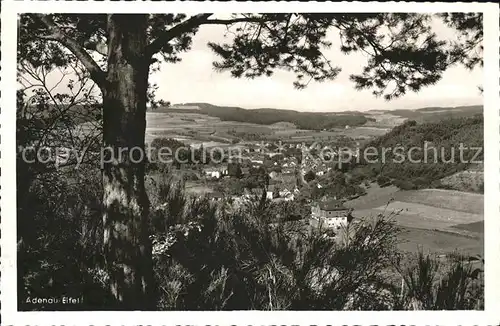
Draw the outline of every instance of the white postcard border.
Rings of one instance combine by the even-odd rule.
[[[374,324],[394,324],[398,323],[455,325],[460,324],[498,324],[500,320],[500,235],[499,201],[500,195],[500,166],[499,162],[500,144],[499,126],[500,122],[499,73],[499,6],[492,3],[458,3],[344,2],[340,3],[318,2],[299,3],[295,2],[143,2],[39,1],[3,1],[1,16],[2,31],[1,36],[1,106],[0,121],[1,125],[0,162],[3,173],[1,177],[0,200],[2,216],[1,225],[1,313],[4,324],[23,325],[49,325],[53,324],[70,325],[121,325],[144,324],[201,325],[229,324],[242,325],[269,325]],[[273,312],[251,311],[214,312],[17,312],[16,291],[17,287],[16,264],[16,173],[15,127],[16,83],[17,14],[27,12],[56,13],[72,12],[87,13],[116,12],[124,13],[181,12],[185,13],[214,12],[221,13],[244,12],[444,12],[475,11],[484,13],[484,103],[485,188],[485,311],[450,311],[444,312],[412,311],[364,312],[353,311],[331,312]]]

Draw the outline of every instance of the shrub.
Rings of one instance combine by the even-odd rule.
[[[310,182],[314,180],[316,177],[316,176],[314,172],[310,170],[311,171],[309,171],[304,175],[304,179],[306,182]]]
[[[413,178],[413,183],[416,188],[419,189],[424,188],[430,185],[431,183],[432,182],[428,179],[424,177],[418,177],[414,179]]]
[[[400,189],[403,190],[412,190],[416,189],[416,187],[411,181],[405,180],[394,180],[393,183],[396,186]]]
[[[47,309],[66,310],[70,309],[91,310],[98,310],[109,298],[105,289],[107,285],[101,283],[95,276],[93,270],[102,266],[101,246],[102,242],[102,230],[100,172],[83,165],[76,171],[65,169],[40,173],[29,180],[17,179],[28,183],[18,186],[18,251],[17,255],[18,289],[18,310],[42,310]],[[26,303],[28,297],[59,297],[63,295],[78,297],[84,296],[87,298],[83,305],[76,307],[61,304],[46,306]]]
[[[182,175],[184,181],[197,181],[199,180],[198,176],[195,172],[191,171],[184,171]]]
[[[376,180],[379,186],[381,187],[385,187],[391,184],[391,179],[388,177],[383,175],[379,175]]]
[[[483,290],[482,267],[473,267],[473,263],[483,264],[482,260],[476,257],[466,257],[457,254],[448,256],[444,260],[419,251],[415,262],[410,264],[404,268],[400,269],[401,276],[406,287],[404,291],[401,304],[403,309],[420,310],[461,310],[482,309],[484,299]]]
[[[159,304],[161,309],[172,310],[241,310],[245,309],[266,310],[290,309],[295,310],[388,309],[393,301],[391,292],[385,293],[390,299],[379,294],[386,287],[384,273],[397,254],[395,247],[395,237],[397,230],[392,223],[382,217],[371,221],[360,220],[352,228],[348,240],[338,243],[317,232],[307,233],[300,224],[288,223],[267,223],[274,214],[287,215],[285,211],[276,211],[280,206],[269,206],[269,202],[256,198],[231,213],[220,208],[201,215],[193,212],[187,203],[184,210],[187,217],[194,217],[182,225],[171,225],[164,239],[156,242],[155,249],[156,273],[160,287],[163,291]]]
[[[226,202],[213,202],[204,197],[191,197],[185,194],[183,182],[176,183],[171,175],[160,174],[148,179],[155,278],[159,294],[157,307],[161,310],[349,310],[416,309],[481,309],[483,300],[482,271],[470,267],[464,259],[455,258],[444,264],[423,255],[417,263],[405,269],[396,263],[402,258],[396,247],[398,230],[392,217],[379,216],[373,219],[355,219],[346,227],[338,231],[334,240],[318,230],[309,230],[299,221],[293,220],[309,215],[305,204],[296,202],[275,204],[267,200],[264,193],[259,193],[237,207]],[[100,202],[101,192],[96,171],[89,171],[89,178],[79,179],[76,185],[68,173],[52,174],[45,179],[37,179],[31,186],[18,188],[30,190],[17,197],[27,201],[18,214],[31,227],[23,229],[18,250],[19,294],[20,310],[33,308],[22,304],[27,296],[85,295],[87,304],[75,308],[86,310],[97,310],[109,300],[107,277],[100,261],[101,218]],[[398,286],[401,279],[406,283],[403,298]],[[76,309],[67,305],[56,309]]]

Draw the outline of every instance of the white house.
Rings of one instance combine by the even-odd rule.
[[[220,173],[221,171],[221,176],[229,175],[228,174],[228,168],[227,166],[223,166],[219,168]]]
[[[210,178],[220,178],[228,174],[228,170],[227,167],[221,167],[219,168],[209,168],[204,170],[206,176]]]
[[[330,200],[326,201],[323,201],[314,206],[311,207],[311,224],[318,227],[322,227],[332,229],[339,229],[343,226],[346,226],[349,222],[348,218],[349,214],[349,210],[343,206],[342,202],[337,200]]]
[[[273,185],[269,185],[266,191],[266,199],[272,200],[273,199],[274,199],[277,188]]]
[[[214,178],[220,178],[221,176],[221,175],[220,171],[212,170],[214,171],[206,171],[206,175],[209,177]]]

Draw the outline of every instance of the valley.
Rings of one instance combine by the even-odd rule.
[[[233,109],[224,114],[220,113],[224,108],[213,109],[211,105],[188,104],[147,112],[146,143],[158,138],[172,138],[193,148],[251,149],[263,144],[283,142],[289,148],[294,148],[302,144],[320,143],[324,145],[345,146],[353,149],[369,144],[386,141],[392,130],[409,120],[419,121],[417,126],[431,126],[435,122],[448,120],[450,116],[457,113],[461,117],[475,117],[478,112],[478,107],[445,108],[426,108],[414,110],[378,111],[335,113],[328,113],[328,116],[367,116],[367,122],[361,125],[345,125],[319,130],[303,129],[289,121],[284,121],[265,124],[233,120],[227,120]],[[410,190],[406,190],[394,185],[381,187],[371,176],[363,177],[365,181],[365,194],[358,195],[356,199],[344,201],[346,206],[354,209],[354,214],[357,218],[375,216],[379,214],[392,215],[397,225],[402,228],[399,245],[401,250],[414,252],[421,249],[437,252],[450,252],[458,250],[471,254],[482,254],[484,233],[484,196],[480,193],[483,181],[482,166],[473,167],[453,173],[445,172],[446,178],[437,177],[444,188],[426,187]],[[196,180],[186,182],[186,193],[197,196],[214,193],[223,186],[212,180],[207,181],[203,171],[197,173]],[[269,172],[276,170],[278,176],[270,179],[271,184],[282,184],[286,173],[292,173],[293,169],[279,168],[271,162],[264,163],[266,155],[248,154],[250,159],[260,161],[253,168],[261,166]],[[329,166],[315,168],[317,184],[328,182]],[[301,188],[306,198],[311,191],[311,184]],[[295,180],[293,176],[286,187],[293,189]],[[333,196],[335,192],[323,191],[323,196]],[[346,174],[352,176],[358,172],[354,169]],[[277,161],[282,165],[289,161]],[[426,167],[422,171],[428,174]],[[396,170],[403,167],[394,166]],[[302,162],[303,175],[305,170]]]

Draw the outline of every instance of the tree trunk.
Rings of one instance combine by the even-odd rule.
[[[155,302],[153,291],[153,277],[151,244],[148,228],[148,209],[149,203],[144,184],[144,159],[139,154],[144,154],[144,147],[146,120],[146,108],[149,64],[145,58],[147,15],[108,15],[108,76],[103,92],[103,134],[104,142],[103,159],[104,212],[103,216],[104,228],[104,251],[106,264],[110,279],[111,292],[116,301],[112,309],[127,310],[153,310]]]

